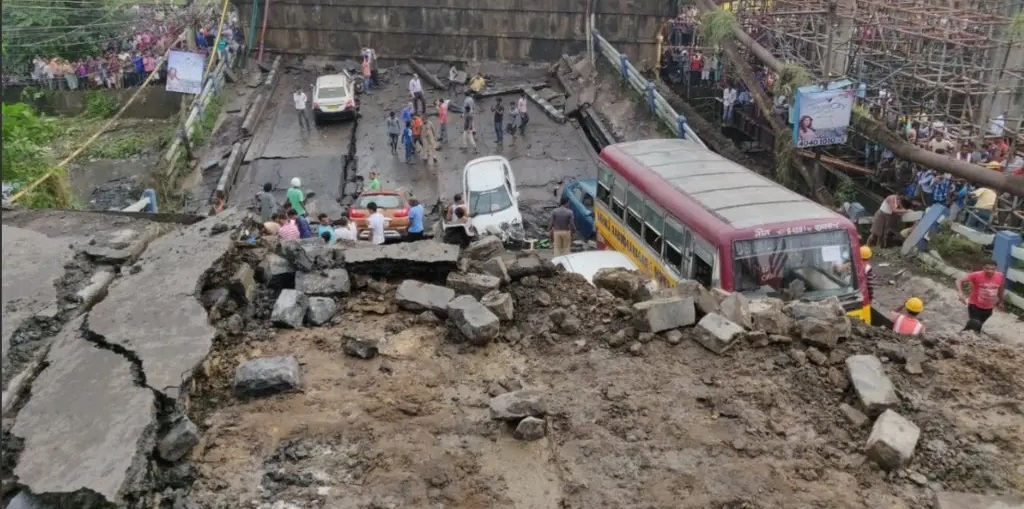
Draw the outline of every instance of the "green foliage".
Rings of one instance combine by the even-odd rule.
[[[778,76],[773,85],[773,95],[782,95],[786,97],[793,97],[797,89],[811,83],[811,76],[806,69],[796,63],[788,62],[783,64]]]
[[[26,103],[2,104],[2,179],[6,182],[11,182],[17,186],[25,186],[54,170],[55,166],[46,158],[44,147],[62,132],[55,119],[41,117]],[[67,174],[58,170],[57,175],[35,189],[18,202],[29,206],[44,207],[70,207],[73,201],[67,180]]]
[[[214,96],[209,99],[203,112],[203,116],[198,121],[191,139],[192,146],[198,146],[205,142],[212,133],[216,122],[222,109],[223,103],[222,99],[218,96]]]
[[[986,252],[982,246],[957,233],[951,229],[947,223],[942,226],[939,232],[930,236],[929,243],[929,248],[937,252],[950,265],[966,270],[974,270],[991,260],[991,256]]]
[[[1011,20],[1008,30],[1011,43],[1015,43],[1024,38],[1024,12],[1017,12]]]
[[[839,206],[847,202],[854,202],[856,194],[856,187],[852,179],[844,175],[840,177],[840,181],[838,184],[834,193],[835,205]]]
[[[95,159],[125,159],[142,154],[155,145],[156,140],[151,135],[141,134],[132,134],[128,136],[119,138],[103,142],[98,141],[87,148],[84,154],[87,157]]]
[[[700,32],[705,41],[711,46],[719,46],[728,41],[732,40],[734,36],[733,28],[736,24],[736,20],[734,14],[730,11],[722,9],[717,9],[707,13],[702,17],[700,25]]]
[[[118,111],[119,107],[117,100],[111,95],[103,90],[90,90],[86,92],[85,101],[85,108],[82,115],[91,119],[103,119],[112,117]]]

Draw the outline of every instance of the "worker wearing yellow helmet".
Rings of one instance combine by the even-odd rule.
[[[917,316],[924,310],[924,303],[919,297],[912,297],[907,299],[903,306],[894,311],[891,316],[893,323],[893,331],[899,334],[906,335],[921,335],[924,331],[924,325]]]
[[[866,281],[869,299],[873,302],[873,295],[875,287],[875,283],[873,267],[869,260],[872,258],[873,254],[871,248],[865,245],[860,247],[860,256],[863,262],[864,266],[865,279]]]

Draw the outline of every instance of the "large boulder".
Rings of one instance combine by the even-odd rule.
[[[637,316],[637,325],[640,330],[647,332],[657,333],[684,326],[691,325],[696,321],[694,304],[692,298],[675,296],[650,300],[634,304],[633,308]]]
[[[868,458],[874,461],[885,470],[897,470],[908,465],[913,457],[920,434],[920,430],[918,426],[892,410],[886,410],[875,422],[865,447],[865,453]]]
[[[745,296],[739,293],[731,293],[720,302],[719,307],[719,313],[730,321],[740,326],[748,329],[752,328],[752,320],[749,308],[750,304],[750,300]]]
[[[650,279],[640,272],[618,267],[604,268],[597,271],[592,278],[593,284],[597,287],[607,290],[621,299],[639,301],[644,300],[650,297]]]
[[[536,253],[526,253],[519,256],[510,262],[505,263],[511,281],[517,281],[525,277],[530,276],[547,277],[555,274],[555,266],[548,261],[544,260]]]
[[[259,267],[259,275],[260,281],[272,288],[290,288],[294,287],[296,269],[284,258],[276,254],[270,253],[265,256]]]
[[[508,293],[493,291],[483,297],[480,301],[483,305],[498,317],[501,321],[511,321],[514,317],[514,302],[512,296]]]
[[[447,316],[448,305],[455,296],[455,291],[450,288],[421,282],[414,280],[405,280],[398,287],[395,293],[395,300],[400,308],[409,311],[418,312],[428,310],[440,316]]]
[[[299,272],[296,277],[295,286],[297,290],[309,295],[346,295],[351,292],[351,280],[347,270],[342,268],[322,270],[312,272]]]
[[[501,279],[492,275],[458,272],[452,272],[448,274],[447,285],[459,294],[464,294],[471,295],[478,299],[482,298],[486,294],[499,289],[501,284]]]
[[[796,330],[802,340],[813,346],[824,349],[831,349],[835,347],[840,339],[849,337],[852,333],[852,326],[848,317],[844,316],[835,316],[824,319],[810,318],[799,319],[796,324]]]
[[[500,331],[500,319],[485,306],[469,295],[462,295],[453,300],[449,305],[448,312],[449,319],[454,327],[471,345],[482,346],[487,344],[496,339]]]
[[[181,417],[161,439],[158,444],[157,450],[161,457],[166,460],[171,462],[175,462],[184,457],[199,441],[200,436],[198,427],[192,421],[186,417]]]
[[[697,323],[696,332],[697,332],[696,339],[701,345],[715,353],[722,354],[727,350],[742,336],[744,329],[740,326],[717,313],[711,313],[706,315]]]
[[[333,267],[335,262],[335,252],[320,237],[315,237],[299,240],[283,241],[279,243],[278,253],[294,267],[302,271],[309,271],[325,269]]]
[[[468,246],[462,252],[463,256],[471,260],[482,261],[498,256],[504,252],[504,246],[502,242],[498,237],[491,235],[486,235],[479,238]]]
[[[257,397],[270,395],[297,389],[300,384],[300,368],[297,359],[293,356],[282,357],[262,358],[243,363],[237,367],[233,381],[233,387],[236,394],[243,397]]]
[[[498,395],[490,399],[489,405],[491,418],[496,420],[509,421],[518,421],[527,417],[544,417],[548,411],[547,405],[540,391],[524,389]]]
[[[328,322],[337,314],[338,306],[334,300],[328,297],[310,297],[308,300],[308,307],[306,313],[306,319],[309,324],[316,326],[322,325]]]
[[[304,293],[294,290],[287,289],[282,291],[274,305],[271,315],[271,319],[274,324],[278,326],[292,328],[298,328],[302,327],[305,314],[308,307],[308,298]]]
[[[761,330],[769,334],[782,335],[789,335],[793,325],[793,319],[783,311],[784,303],[780,299],[772,298],[763,298],[754,300],[749,304],[749,309],[751,321],[751,329],[756,330]]]
[[[503,284],[512,281],[505,263],[502,257],[497,256],[489,259],[480,265],[480,270],[486,274],[498,278]]]
[[[796,320],[811,318],[822,320],[826,320],[836,317],[844,316],[845,312],[838,298],[834,297],[830,297],[825,299],[817,301],[793,301],[785,305],[784,312]]]

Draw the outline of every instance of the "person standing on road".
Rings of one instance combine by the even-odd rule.
[[[305,216],[306,212],[304,208],[305,197],[301,187],[301,183],[300,178],[296,177],[291,179],[290,186],[287,192],[287,200],[292,209],[300,216]]]
[[[464,128],[462,144],[462,150],[467,150],[471,145],[476,154],[478,151],[475,140],[475,124],[474,117],[476,105],[471,93],[467,90],[463,104],[463,108]]]
[[[871,248],[865,245],[860,247],[860,255],[864,264],[865,276],[869,298],[873,303],[873,296],[875,288],[875,275],[873,265],[869,262],[873,255]]]
[[[411,127],[412,125],[412,129],[413,139],[414,145],[418,145],[422,150],[423,146],[422,138],[423,124],[424,122],[421,116],[417,114],[413,116]]]
[[[874,246],[877,242],[883,248],[887,246],[889,236],[891,231],[899,231],[903,213],[909,212],[903,206],[901,197],[896,194],[891,194],[885,198],[874,216],[870,233],[865,244],[869,246]]]
[[[560,206],[553,211],[549,223],[549,233],[552,239],[554,252],[554,257],[571,253],[572,236],[575,230],[575,225],[573,212],[569,209],[569,201],[568,197],[564,196],[560,200]]]
[[[924,308],[923,302],[920,298],[912,297],[907,300],[903,306],[897,308],[891,313],[890,318],[893,323],[893,331],[898,334],[918,336],[923,334],[925,327],[918,317]]]
[[[496,138],[496,143],[500,149],[503,144],[504,125],[503,124],[505,109],[500,97],[496,98],[496,104],[490,109],[493,113],[494,130]]]
[[[363,80],[363,91],[367,92],[371,89],[372,81],[371,77],[372,75],[370,60],[368,58],[364,58],[361,65],[363,67],[361,68]]]
[[[270,221],[277,208],[277,205],[272,194],[273,184],[268,182],[264,184],[263,191],[256,194],[257,207],[260,221],[264,223]]]
[[[374,191],[378,191],[381,189],[381,185],[378,174],[374,171],[369,172],[369,179],[367,183],[367,190]]]
[[[404,125],[404,123],[411,122],[413,117],[415,113],[415,110],[412,102],[408,102],[406,106],[401,112],[401,121]]]
[[[516,108],[519,115],[519,135],[525,137],[525,129],[529,121],[527,98],[525,91],[519,97]]]
[[[426,115],[426,104],[424,98],[423,89],[418,75],[413,73],[413,76],[409,83],[409,91],[413,101],[413,104],[417,113],[421,112],[420,107],[422,107],[422,114]]]
[[[979,322],[983,325],[991,316],[994,309],[1002,307],[1005,295],[1005,281],[1004,276],[1001,272],[997,271],[994,263],[987,263],[982,270],[967,274],[957,279],[955,284],[959,300],[968,304],[968,318]],[[971,290],[969,296],[965,298],[964,289],[964,282],[971,282]]]
[[[446,144],[448,140],[447,128],[448,114],[448,107],[449,101],[438,99],[435,104],[438,114],[440,124],[438,141],[443,144]]]
[[[424,209],[417,199],[409,199],[410,208],[408,213],[409,223],[407,241],[414,241],[423,240],[424,236]]]
[[[293,99],[298,118],[300,130],[307,132],[311,130],[309,119],[306,113],[307,97],[301,89],[296,88],[293,94]]]
[[[432,160],[435,165],[438,163],[437,150],[437,141],[435,129],[429,119],[424,122],[422,129],[422,133],[421,144],[425,149],[423,156],[425,162]]]
[[[401,125],[394,111],[390,111],[389,115],[386,119],[386,129],[389,140],[389,145],[392,155],[397,155],[397,146],[399,137],[401,133]]]
[[[385,240],[384,230],[389,220],[378,211],[377,203],[371,201],[367,206],[367,208],[370,213],[368,220],[368,227],[370,231],[371,244],[378,245],[384,244]]]
[[[411,122],[407,122],[403,131],[402,139],[405,150],[405,159],[407,164],[412,164],[415,152],[414,140],[412,131]]]

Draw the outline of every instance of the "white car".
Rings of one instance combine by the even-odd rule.
[[[607,268],[622,268],[638,272],[638,267],[625,255],[617,251],[607,250],[599,250],[574,253],[556,257],[551,260],[552,264],[563,267],[568,272],[578,274],[582,276],[593,285],[593,277],[599,270]]]
[[[344,70],[342,73],[320,76],[313,87],[312,102],[314,121],[319,125],[325,120],[331,118],[355,118],[357,113],[356,98],[353,78]]]
[[[515,178],[508,160],[500,156],[488,156],[472,160],[465,165],[463,175],[463,194],[470,217],[470,221],[475,230],[481,234],[498,230],[503,231],[508,230],[510,226],[522,228],[523,220],[518,205],[519,193],[516,188]]]

